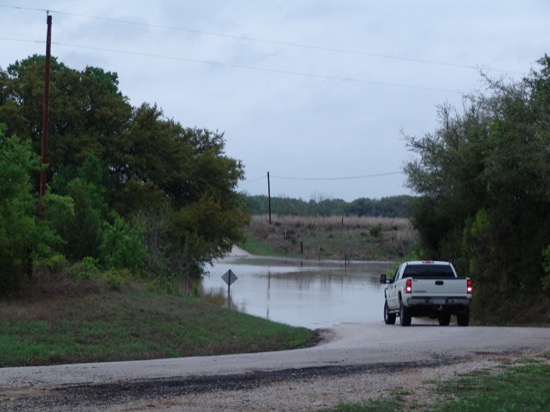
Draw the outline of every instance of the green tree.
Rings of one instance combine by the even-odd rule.
[[[125,131],[133,109],[118,89],[118,75],[88,66],[84,71],[72,70],[52,57],[51,66],[48,160],[48,175],[50,179],[56,177],[67,183],[75,177],[76,171],[92,155],[105,160],[112,139]],[[6,72],[0,70],[0,122],[7,124],[7,135],[15,134],[24,139],[32,139],[34,153],[40,153],[44,83],[44,73],[45,57],[36,55],[10,65]]]
[[[462,271],[471,272],[477,281],[476,307],[485,317],[494,314],[503,319],[525,311],[541,298],[541,279],[544,272],[542,251],[550,242],[550,134],[548,128],[550,117],[550,60],[546,57],[540,60],[542,70],[517,83],[487,80],[491,95],[470,96],[465,100],[464,111],[460,113],[446,105],[439,108],[440,127],[436,131],[421,138],[405,136],[408,148],[420,156],[405,167],[410,187],[423,196],[414,204],[413,221],[420,235],[426,257],[456,260]]]
[[[197,274],[202,264],[222,255],[230,249],[231,244],[242,239],[244,226],[249,222],[249,215],[242,196],[236,192],[237,182],[244,177],[244,169],[240,162],[225,156],[223,135],[200,129],[183,128],[179,123],[164,118],[161,109],[145,104],[135,109],[129,129],[119,138],[113,141],[112,166],[117,179],[116,186],[115,207],[126,219],[138,215],[145,220],[145,235],[150,255],[154,261],[153,268],[161,276],[164,271],[175,273]]]
[[[80,71],[71,69],[52,58],[48,166],[50,210],[45,212],[50,224],[63,237],[62,252],[71,262],[86,257],[107,259],[113,264],[113,255],[107,256],[101,246],[113,233],[130,232],[134,241],[139,237],[139,231],[132,232],[130,223],[140,218],[144,229],[142,242],[148,247],[149,267],[163,275],[177,276],[179,269],[195,274],[202,264],[221,255],[243,236],[243,229],[249,218],[242,196],[236,192],[237,182],[245,176],[242,163],[225,155],[223,134],[202,129],[185,128],[171,119],[166,119],[158,107],[145,104],[133,109],[119,90],[117,75],[92,66]],[[40,146],[44,61],[43,56],[35,56],[9,66],[7,71],[0,71],[0,121],[6,123],[9,131],[32,143],[34,152],[38,154]],[[211,224],[199,219],[200,215],[210,216]],[[174,225],[183,228],[182,232],[173,231]],[[116,256],[128,262],[122,253]],[[119,217],[128,225],[125,230]],[[126,250],[132,248],[117,245]]]
[[[83,165],[75,170],[75,177],[68,182],[64,182],[64,176],[56,175],[52,181],[50,195],[46,208],[46,217],[52,228],[54,228],[64,241],[61,251],[70,261],[78,261],[87,256],[97,259],[99,255],[99,245],[101,241],[104,224],[110,220],[112,215],[109,204],[112,195],[106,166],[94,156],[89,156]]]
[[[30,279],[32,275],[32,257],[41,237],[36,221],[36,199],[32,197],[31,190],[30,175],[38,169],[38,160],[31,150],[29,142],[22,142],[16,137],[5,137],[3,128],[0,124],[0,296],[8,296],[20,292]]]

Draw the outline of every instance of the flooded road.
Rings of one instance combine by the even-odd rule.
[[[216,263],[202,281],[202,293],[227,298],[228,286],[222,277],[229,269],[239,278],[230,286],[230,302],[225,304],[237,310],[274,321],[313,329],[331,327],[339,324],[351,322],[383,322],[384,285],[379,284],[380,273],[392,273],[394,269],[394,262],[351,262],[346,265],[342,262],[331,262],[250,257],[248,258],[227,258]]]

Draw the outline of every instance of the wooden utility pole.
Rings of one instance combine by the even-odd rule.
[[[270,226],[272,222],[271,217],[271,204],[270,185],[270,175],[268,170],[267,174],[268,190],[268,204],[269,220],[269,224]]]
[[[43,221],[45,217],[45,209],[43,200],[46,189],[46,182],[47,172],[46,168],[47,160],[48,133],[49,119],[49,100],[51,53],[51,37],[52,17],[48,13],[47,18],[47,32],[46,49],[45,72],[45,81],[43,109],[42,124],[41,158],[40,184],[39,199],[39,220]]]

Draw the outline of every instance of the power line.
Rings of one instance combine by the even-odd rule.
[[[11,41],[15,42],[30,43],[45,43],[42,41],[31,40],[25,39],[20,39],[4,37],[0,37],[0,40]]]
[[[385,82],[348,77],[327,75],[286,70],[233,64],[204,60],[185,58],[174,56],[159,55],[155,54],[99,47],[57,42],[51,42],[57,46],[71,47],[75,48],[93,50],[118,54],[122,54],[161,59],[187,62],[188,63],[203,64],[222,67],[227,67],[235,69],[248,70],[281,74],[319,79],[357,83],[370,84],[374,85],[427,91],[445,93],[462,94],[460,90],[455,90],[431,87],[423,86],[418,86],[396,83]],[[19,42],[36,43],[42,44],[44,41],[35,41],[31,40],[0,37],[0,40]]]
[[[266,179],[266,176],[264,175],[258,177],[241,181],[241,184],[249,184],[253,183],[257,181]]]
[[[268,68],[233,64],[203,60],[185,58],[173,56],[160,55],[147,53],[105,48],[57,42],[51,42],[57,46],[69,47],[99,51],[106,52],[169,60],[180,61],[191,63],[202,64],[246,70],[275,73],[289,75],[329,80],[385,86],[446,93],[463,94],[458,90],[454,90],[438,88],[377,81],[348,77],[325,75],[286,70]],[[32,42],[29,40],[0,38],[8,41]],[[45,43],[42,41],[33,41],[36,43]]]
[[[391,172],[381,173],[366,175],[352,176],[340,177],[299,177],[277,176],[272,175],[270,177],[285,180],[290,180],[313,181],[324,181],[349,180],[353,180],[371,178],[387,176],[392,175],[402,174],[404,172],[398,171],[394,171],[396,172]]]
[[[477,65],[469,65],[456,63],[452,63],[426,59],[422,59],[399,56],[388,55],[376,53],[361,51],[304,44],[293,42],[288,42],[244,36],[210,32],[179,27],[158,25],[133,21],[81,14],[61,11],[33,8],[28,8],[16,6],[0,6],[2,8],[10,8],[22,10],[55,13],[64,15],[110,22],[172,31],[177,31],[209,36],[227,38],[235,40],[255,42],[278,45],[289,47],[352,55],[366,56],[424,64],[461,68],[479,71],[483,66],[486,70],[497,71],[503,73],[511,73],[522,74],[517,72],[502,69]]]
[[[399,171],[392,172],[380,173],[375,174],[363,175],[356,176],[336,177],[300,177],[278,176],[272,175],[269,177],[282,180],[309,181],[329,181],[350,180],[354,180],[372,178],[403,174],[403,172]],[[267,178],[263,175],[258,177],[242,181],[241,184],[250,184]]]
[[[238,40],[278,45],[289,47],[316,50],[327,52],[355,55],[369,56],[374,57],[412,62],[419,63],[473,69],[477,70],[476,66],[419,59],[379,54],[367,52],[310,45],[292,42],[288,42],[244,36],[235,35],[203,31],[192,29],[170,26],[156,25],[125,20],[108,18],[57,11],[56,13],[79,17],[132,25],[174,31],[178,31],[209,36],[218,37],[229,38],[234,40]]]

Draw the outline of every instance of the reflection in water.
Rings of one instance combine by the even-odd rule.
[[[395,265],[390,262],[353,262],[346,268],[342,262],[326,262],[255,258],[253,259],[225,259],[216,263],[202,282],[203,294],[227,295],[227,287],[221,276],[230,269],[238,276],[238,280],[231,285],[229,306],[240,311],[279,322],[311,328],[322,328],[345,322],[381,322],[383,317],[384,287],[378,281],[380,273],[391,273]]]

